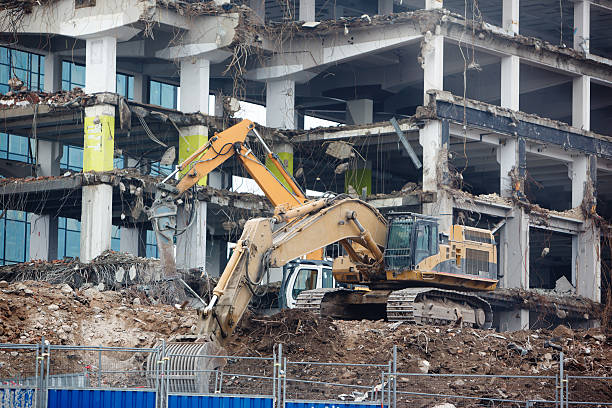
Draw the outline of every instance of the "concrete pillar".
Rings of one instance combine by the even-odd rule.
[[[281,79],[267,82],[266,99],[266,124],[268,127],[284,129],[295,129],[295,82],[287,79]]]
[[[224,96],[222,93],[218,92],[216,93],[215,94],[215,101],[214,112],[214,116],[219,117],[223,117],[224,115],[224,103],[223,98],[224,100]]]
[[[501,58],[501,105],[502,107],[514,110],[519,110],[520,90],[519,82],[520,78],[520,58],[516,56],[510,56]]]
[[[57,216],[32,214],[31,216],[30,239],[30,259],[35,260],[52,260],[57,259],[58,243],[58,220]],[[37,150],[37,175],[45,177],[50,176],[58,176],[61,174],[60,163],[63,151],[61,143],[44,140],[39,140]]]
[[[212,277],[219,277],[223,271],[227,263],[227,241],[222,237],[215,237],[212,239],[207,241],[207,273]]]
[[[581,205],[585,196],[585,194],[587,185],[590,181],[589,171],[590,173],[589,158],[587,155],[580,155],[575,157],[572,163],[570,163],[569,170],[569,177],[572,181],[572,198],[571,207],[577,207]]]
[[[353,168],[349,169],[345,172],[345,192],[355,194],[361,196],[365,187],[366,193],[368,195],[372,194],[372,166],[370,161],[363,163],[360,159],[358,165]]]
[[[56,53],[51,52],[45,55],[44,68],[44,86],[43,90],[46,92],[57,92],[61,90],[62,66],[62,62],[61,57]]]
[[[96,171],[109,171],[113,169],[115,120],[114,114],[116,109],[111,105],[101,104],[85,108],[85,129],[84,142],[83,165],[83,172]]]
[[[192,204],[193,208],[180,207],[177,217],[177,227],[181,230],[189,225],[190,217],[193,214],[193,220],[191,224],[183,234],[177,236],[176,247],[176,261],[177,269],[181,270],[196,269],[204,270],[206,266],[206,235],[207,213],[207,203],[196,199]]]
[[[373,123],[373,100],[369,99],[359,99],[357,100],[353,100],[347,101],[346,106],[346,118],[347,124],[354,124],[358,125],[363,124],[369,124]]]
[[[519,34],[519,0],[503,0],[502,11],[502,28],[511,34]]]
[[[294,158],[293,145],[286,143],[281,143],[273,146],[274,153],[276,153],[287,172],[291,175],[293,175],[293,164]],[[272,163],[268,157],[266,157],[265,165],[276,177],[279,180],[289,189],[289,185],[273,163]]]
[[[113,186],[105,184],[91,185],[82,187],[82,204],[81,219],[80,248],[80,259],[84,262],[88,262],[99,255],[106,250],[111,249],[112,217],[112,206]]]
[[[144,74],[136,73],[134,76],[134,101],[141,103],[147,103],[149,96],[149,81],[150,77]]]
[[[517,168],[518,146],[517,139],[511,138],[507,138],[500,146],[497,152],[497,159],[500,166],[500,197],[512,197],[515,189],[513,185],[512,174],[513,170]]]
[[[191,57],[182,59],[180,63],[181,70],[180,75],[180,87],[184,91],[180,93],[180,107],[183,112],[200,112],[207,115],[209,111],[209,92],[210,70],[210,61],[201,57]]]
[[[425,38],[427,42],[425,46],[422,49],[422,56],[423,58],[422,67],[424,71],[424,103],[425,105],[429,104],[429,95],[426,93],[430,90],[443,90],[444,76],[443,66],[444,56],[444,36],[434,34],[433,36],[426,35]]]
[[[205,144],[208,140],[208,129],[206,126],[198,125],[185,127],[180,128],[181,134],[179,138],[179,155],[178,162],[181,163],[194,153],[198,148]],[[207,177],[203,177],[198,183],[198,185],[207,185]],[[181,171],[181,175],[188,173],[189,168]]]
[[[586,297],[597,302],[601,302],[601,253],[600,230],[592,219],[587,219],[584,223],[584,231],[581,231],[572,241],[573,254],[572,258],[575,263],[574,270],[576,291],[577,295]]]
[[[89,93],[106,92],[116,92],[116,38],[112,37],[100,37],[86,40],[86,77],[85,92]]]
[[[590,76],[581,76],[573,79],[572,110],[572,126],[585,130],[590,130]]]
[[[425,0],[425,9],[438,9],[443,8],[443,0]]]
[[[265,22],[265,13],[266,9],[265,4],[265,0],[250,0],[250,4],[249,2],[250,7],[261,20],[262,23]]]
[[[315,0],[299,0],[299,21],[310,22],[316,20],[315,11]]]
[[[513,209],[505,224],[500,231],[500,242],[499,277],[502,288],[514,288],[529,289],[529,215],[522,209],[517,207]]]
[[[393,0],[378,0],[378,13],[379,15],[383,15],[392,14],[393,12]]]
[[[499,316],[500,326],[499,328],[501,332],[510,331],[529,330],[529,310],[525,309],[516,309],[518,310],[496,312]]]
[[[423,204],[423,213],[426,215],[431,215],[439,218],[440,231],[448,233],[452,224],[453,205],[453,201],[444,188],[439,188],[444,186],[448,180],[448,154],[449,132],[448,123],[437,120],[433,120],[428,122],[419,132],[419,141],[423,150],[423,163],[422,176],[423,192],[430,191],[436,192],[436,202],[432,203]]]
[[[584,52],[587,55],[590,51],[590,0],[574,1],[574,49]]]
[[[139,246],[140,238],[140,232],[138,228],[133,228],[121,226],[120,231],[120,251],[134,255],[139,257],[139,252],[140,244]]]

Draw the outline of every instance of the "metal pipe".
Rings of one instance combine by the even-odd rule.
[[[254,127],[251,129],[260,142],[263,146],[266,151],[267,154],[273,154],[273,153],[269,147],[267,145],[255,127]]]
[[[289,210],[283,213],[276,214],[272,217],[275,222],[282,222],[296,218],[305,215],[323,208],[327,205],[328,201],[327,199],[320,199],[313,201],[309,202],[303,205]]]

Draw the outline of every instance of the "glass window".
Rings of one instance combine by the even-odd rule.
[[[114,225],[112,226],[111,243],[111,249],[114,251],[119,252],[120,250],[120,237],[121,233],[120,228]]]
[[[84,65],[71,62],[67,61],[62,61],[62,90],[71,90],[76,87],[85,88],[85,67]]]
[[[134,88],[134,77],[126,74],[116,73],[116,92],[130,100],[134,99],[133,98]]]
[[[322,287],[325,288],[333,288],[334,286],[332,270],[328,268],[323,268],[322,271]]]
[[[60,161],[60,166],[64,169],[75,171],[81,171],[83,163],[83,148],[77,146],[65,145],[63,147],[63,155]]]
[[[385,251],[385,262],[389,268],[400,270],[406,268],[411,267],[411,244],[413,225],[411,220],[407,220],[397,219],[392,222],[389,233],[387,247]]]
[[[156,243],[155,233],[151,230],[147,230],[146,237],[146,257],[149,258],[157,258],[159,257],[158,250]]]
[[[430,225],[426,224],[417,224],[416,235],[415,262],[417,264],[430,255],[430,243],[431,229]]]
[[[80,257],[80,221],[75,219],[60,217],[58,220],[58,259]]]
[[[149,83],[150,94],[149,95],[149,103],[154,105],[158,105],[166,108],[173,109],[177,109],[177,91],[178,87],[174,85],[163,83],[156,81],[151,80]]]
[[[304,268],[300,269],[296,278],[292,291],[292,295],[295,300],[298,296],[302,291],[307,290],[316,289],[318,272],[316,269],[308,269]]]

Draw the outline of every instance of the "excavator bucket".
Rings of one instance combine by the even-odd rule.
[[[155,233],[156,241],[163,271],[166,276],[172,275],[176,275],[176,264],[174,250],[174,238],[176,230],[176,225],[177,207],[167,190],[158,186],[155,200],[153,204],[147,211]],[[174,188],[171,185],[165,187]]]

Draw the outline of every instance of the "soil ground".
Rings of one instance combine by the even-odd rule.
[[[375,364],[386,365],[392,358],[393,345],[397,345],[398,391],[472,396],[479,398],[514,399],[551,399],[554,395],[555,379],[444,377],[426,377],[414,375],[425,371],[436,374],[487,374],[553,376],[559,371],[559,351],[546,345],[551,342],[565,351],[565,369],[569,375],[612,377],[612,337],[598,329],[572,330],[561,325],[555,329],[498,333],[467,328],[399,325],[381,321],[336,321],[297,311],[286,311],[270,316],[245,315],[226,347],[230,356],[272,357],[275,345],[283,344],[283,353],[288,359],[287,375],[288,381],[287,398],[335,400],[356,390],[363,392],[381,383],[382,367],[362,366],[323,366],[315,362]],[[40,343],[43,338],[51,344],[134,347],[153,347],[160,339],[194,332],[197,320],[196,311],[168,305],[154,305],[139,292],[132,290],[100,292],[93,288],[77,292],[68,286],[29,281],[9,284],[0,283],[0,343]],[[130,378],[117,381],[113,385],[147,386],[145,376],[139,374],[146,366],[147,353],[60,350],[52,353],[50,374],[94,372],[101,361],[105,370],[116,371],[135,370]],[[272,376],[272,361],[231,359],[224,371],[223,392],[268,394],[272,392],[271,381],[243,378],[239,374]],[[0,354],[0,379],[33,376],[35,371],[35,353],[13,349],[1,349]],[[570,385],[571,400],[612,402],[612,378],[608,380],[571,380]],[[442,396],[431,399],[400,393],[400,406],[432,406],[445,400]],[[491,405],[478,399],[461,402],[448,398],[454,405],[469,406]],[[299,382],[295,379],[341,384],[346,386]]]

